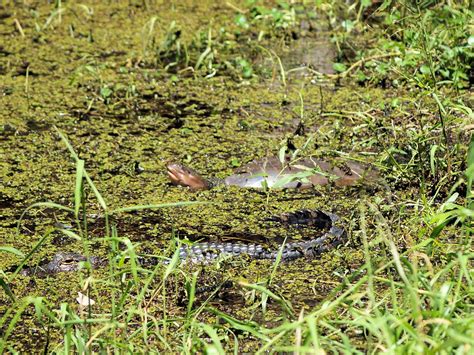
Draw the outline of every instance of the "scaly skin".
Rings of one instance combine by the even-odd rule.
[[[33,274],[41,276],[42,275],[54,274],[60,272],[78,271],[81,262],[86,262],[88,258],[80,254],[72,252],[57,252],[54,256],[50,262],[38,265],[39,266],[23,269],[21,273],[24,275],[33,275]],[[102,265],[104,262],[100,259],[96,257],[90,257],[89,261],[92,267],[96,268]]]
[[[229,242],[225,243],[208,243],[206,242],[196,243],[191,246],[185,246],[180,248],[179,254],[181,259],[194,263],[209,262],[221,256],[227,255],[234,256],[242,254],[248,254],[251,258],[262,259],[276,259],[281,249],[281,260],[288,261],[302,257],[313,258],[324,252],[342,243],[344,240],[345,233],[343,229],[335,225],[339,218],[336,215],[315,210],[302,210],[295,212],[282,215],[282,217],[272,218],[272,220],[288,224],[315,226],[318,228],[328,228],[327,232],[315,238],[311,238],[303,241],[289,242],[281,247],[273,249],[269,249],[262,245],[258,244],[233,243]]]
[[[269,219],[283,224],[310,227],[327,231],[319,235],[302,241],[289,242],[277,248],[269,249],[262,245],[253,243],[247,244],[241,242],[235,243],[201,242],[188,246],[181,246],[179,250],[179,256],[182,261],[193,263],[208,263],[222,256],[236,256],[245,254],[252,258],[261,259],[276,259],[281,251],[281,261],[290,261],[301,257],[314,258],[323,253],[344,242],[345,230],[335,225],[339,218],[334,214],[324,212],[317,210],[301,210],[295,212],[282,214],[278,217],[273,217]],[[49,275],[61,272],[77,271],[81,262],[87,261],[86,257],[78,253],[58,252],[50,262],[35,267],[27,268],[22,271],[22,275]],[[89,261],[94,269],[95,268],[105,265],[106,261],[96,257],[90,257]],[[156,264],[156,259],[139,258],[139,262],[143,264]]]

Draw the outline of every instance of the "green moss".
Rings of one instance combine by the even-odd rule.
[[[0,48],[10,54],[0,56],[0,116],[2,120],[2,142],[6,147],[0,167],[2,216],[0,234],[2,244],[16,247],[26,254],[56,221],[72,224],[71,216],[52,210],[33,209],[27,213],[17,234],[16,222],[24,209],[35,202],[49,201],[73,207],[75,166],[52,126],[57,126],[70,140],[110,208],[181,201],[207,201],[209,205],[120,214],[114,221],[120,237],[128,237],[139,252],[162,255],[174,237],[211,240],[239,240],[246,237],[263,244],[275,244],[275,238],[284,235],[297,239],[304,238],[303,232],[272,225],[264,220],[271,215],[304,208],[311,208],[334,212],[341,216],[350,237],[347,245],[313,260],[302,259],[278,266],[270,288],[293,304],[296,316],[302,307],[311,309],[340,284],[344,276],[364,263],[358,213],[360,206],[380,206],[382,212],[400,225],[396,239],[397,244],[404,246],[417,237],[413,213],[420,217],[421,212],[399,213],[405,201],[418,201],[420,188],[408,182],[418,181],[420,174],[416,153],[423,154],[425,169],[428,153],[421,138],[414,144],[413,137],[419,126],[432,128],[425,138],[434,143],[440,142],[438,118],[425,112],[436,112],[435,103],[404,88],[389,90],[348,85],[339,88],[331,84],[320,86],[303,79],[291,79],[285,87],[278,81],[259,78],[242,82],[223,75],[207,79],[197,75],[191,78],[184,72],[172,76],[153,60],[157,50],[144,46],[143,29],[153,16],[159,15],[153,36],[159,43],[174,20],[181,27],[183,44],[190,44],[198,31],[208,31],[209,10],[217,16],[211,26],[215,34],[226,24],[228,33],[234,33],[233,9],[210,2],[181,2],[173,7],[157,5],[151,10],[144,5],[152,2],[91,2],[85,7],[67,4],[61,19],[55,14],[53,5],[5,5],[1,11],[8,15],[0,25],[0,33],[9,33],[11,37]],[[276,155],[283,142],[290,137],[295,146],[302,147],[312,134],[312,141],[302,154],[333,158],[345,155],[378,165],[394,200],[379,186],[343,188],[321,187],[303,191],[259,191],[220,186],[212,190],[193,193],[185,189],[169,186],[164,167],[169,160],[184,161],[205,175],[223,178],[232,173],[234,160],[242,164],[269,155]],[[198,270],[200,285],[232,280],[235,287],[229,292],[242,302],[222,302],[215,306],[241,319],[261,319],[264,324],[279,324],[282,310],[274,303],[264,315],[248,290],[238,286],[239,281],[267,282],[273,266],[271,261],[248,260],[243,258],[205,267],[184,268],[186,274]],[[43,296],[56,308],[65,301],[73,307],[86,273],[62,274],[46,279],[17,276],[11,285],[16,297]],[[179,301],[183,294],[181,273],[176,271],[166,289],[168,302],[163,310],[163,289],[151,288],[147,306],[150,312],[179,318],[187,311]],[[92,272],[92,298],[96,301],[98,314],[109,314],[111,293],[120,298],[120,286],[107,281],[108,268]],[[29,309],[9,342],[16,351],[30,351],[26,344],[39,332],[45,340],[46,329],[38,324],[33,311]],[[54,232],[32,259],[32,264],[49,257],[59,250],[83,250],[83,243]],[[101,239],[105,234],[103,218],[87,226],[93,255],[107,256],[110,241]],[[377,212],[369,211],[367,236],[371,241],[376,234]],[[385,152],[392,148],[407,163],[401,168],[391,163]],[[19,263],[18,257],[1,255],[0,269],[5,270]],[[91,191],[87,191],[88,213],[97,213],[100,207]],[[52,327],[49,341],[53,347],[61,343],[63,335]],[[452,170],[460,166],[462,151],[460,147],[453,155]],[[306,134],[294,135],[302,111]],[[258,342],[254,339],[241,344],[243,351],[252,351]],[[0,298],[0,314],[10,307],[4,294]],[[225,47],[219,54],[226,59],[236,54]],[[132,169],[137,161],[146,170],[139,175]],[[22,27],[26,37],[14,31],[16,18]],[[217,318],[204,312],[200,319],[213,322]],[[435,186],[436,177],[427,175],[428,187]],[[268,25],[251,29],[256,35]],[[140,293],[140,283],[133,291],[133,295]],[[191,5],[195,16],[187,16]],[[447,194],[447,183],[439,190]],[[131,324],[128,335],[138,327]],[[162,285],[161,273],[155,284]],[[54,20],[46,26],[48,18],[54,15]],[[141,321],[135,315],[131,323]],[[191,55],[200,56],[196,48]],[[385,259],[382,253],[374,258]],[[395,97],[401,104],[393,105]],[[420,105],[426,114],[420,115]],[[133,342],[143,342],[135,336]]]

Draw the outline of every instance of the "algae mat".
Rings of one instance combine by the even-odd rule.
[[[138,1],[63,3],[46,4],[26,0],[22,5],[6,3],[0,6],[0,105],[2,154],[1,165],[1,245],[13,247],[27,255],[40,240],[44,240],[27,263],[34,264],[61,250],[85,252],[107,258],[115,239],[118,253],[133,251],[141,255],[171,256],[176,238],[216,240],[250,240],[271,244],[287,230],[268,226],[265,220],[275,214],[305,208],[321,209],[341,215],[349,237],[349,243],[314,260],[303,259],[273,267],[273,262],[246,259],[224,260],[217,265],[180,267],[165,279],[160,269],[140,306],[159,320],[157,329],[178,342],[179,319],[188,312],[185,282],[196,271],[199,285],[210,289],[195,303],[206,302],[238,319],[274,325],[316,305],[364,262],[361,235],[372,240],[376,234],[374,211],[369,211],[363,232],[359,223],[361,209],[417,196],[419,189],[400,175],[384,180],[387,158],[383,153],[386,147],[409,138],[409,128],[395,125],[401,114],[409,116],[418,107],[408,91],[378,87],[363,87],[311,77],[315,72],[331,74],[337,51],[330,42],[330,27],[322,13],[310,18],[284,17],[246,27],[240,16],[246,3],[175,1],[168,2]],[[382,177],[379,185],[338,188],[326,186],[303,191],[291,190],[262,191],[223,187],[195,193],[169,185],[165,166],[170,160],[183,161],[209,176],[226,177],[237,167],[259,158],[301,148],[300,155],[340,160],[355,159],[378,166]],[[34,278],[18,275],[9,284],[16,298],[42,297],[52,309],[68,307],[83,315],[75,297],[89,284],[88,294],[95,302],[91,313],[98,319],[108,319],[114,311],[111,299],[131,305],[143,286],[125,266],[115,284],[108,268],[86,272],[57,274],[48,278]],[[75,222],[72,215],[49,206],[30,209],[16,228],[23,211],[34,203],[50,201],[73,209],[77,167],[54,127],[67,136],[109,209],[184,201],[204,201],[206,205],[144,210],[114,215],[107,230],[101,205],[90,188],[84,191],[88,218],[87,230],[80,241],[60,229]],[[18,351],[55,348],[65,339],[61,328],[37,318],[31,305],[21,315],[21,321],[9,336],[10,347]],[[156,332],[147,339],[133,335],[141,321],[139,314],[131,315],[114,334],[133,343],[166,349]],[[400,246],[409,245],[415,236],[405,224],[408,215],[398,217],[394,208],[377,212],[397,223]],[[258,306],[262,301],[245,284],[265,284],[285,302],[272,302],[263,308]],[[0,268],[10,274],[21,258],[7,253],[0,261]],[[250,337],[239,344],[241,351],[252,351],[260,340]],[[209,323],[218,322],[219,314],[203,311],[198,319]],[[387,109],[396,96],[404,100],[404,112]],[[6,294],[1,294],[0,314],[5,315],[11,303]],[[130,299],[120,300],[120,295],[129,286]],[[288,236],[298,239],[304,231],[294,230]],[[427,109],[434,107],[430,101],[420,103]],[[248,45],[249,38],[260,41],[254,46]]]

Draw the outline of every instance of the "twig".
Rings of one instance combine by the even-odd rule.
[[[14,22],[17,29],[20,33],[22,37],[25,37],[25,34],[21,25],[19,21],[15,17]]]
[[[228,1],[227,3],[226,1],[226,5],[236,11],[240,13],[241,14],[245,14],[249,11],[245,10],[243,10],[239,8],[235,5]]]

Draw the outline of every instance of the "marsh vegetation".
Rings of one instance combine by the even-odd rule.
[[[393,353],[472,353],[474,345],[474,279],[472,239],[474,156],[472,97],[473,71],[473,14],[467,1],[173,1],[143,0],[62,2],[25,0],[0,4],[0,183],[0,352],[196,352]],[[339,167],[355,163],[374,168],[377,178],[347,187],[332,182],[307,189],[253,188],[219,185],[212,189],[195,191],[171,185],[165,170],[170,161],[181,162],[208,176],[224,179],[245,164],[270,156],[297,162],[309,158],[328,161]],[[347,236],[345,243],[315,258],[301,258],[291,261],[223,257],[210,264],[181,263],[178,248],[199,241],[249,242],[278,247],[283,240],[303,240],[308,230],[271,224],[271,216],[302,209],[321,210],[339,215]],[[21,272],[50,260],[59,250],[108,260],[101,268],[83,260],[79,271],[40,275]]]

